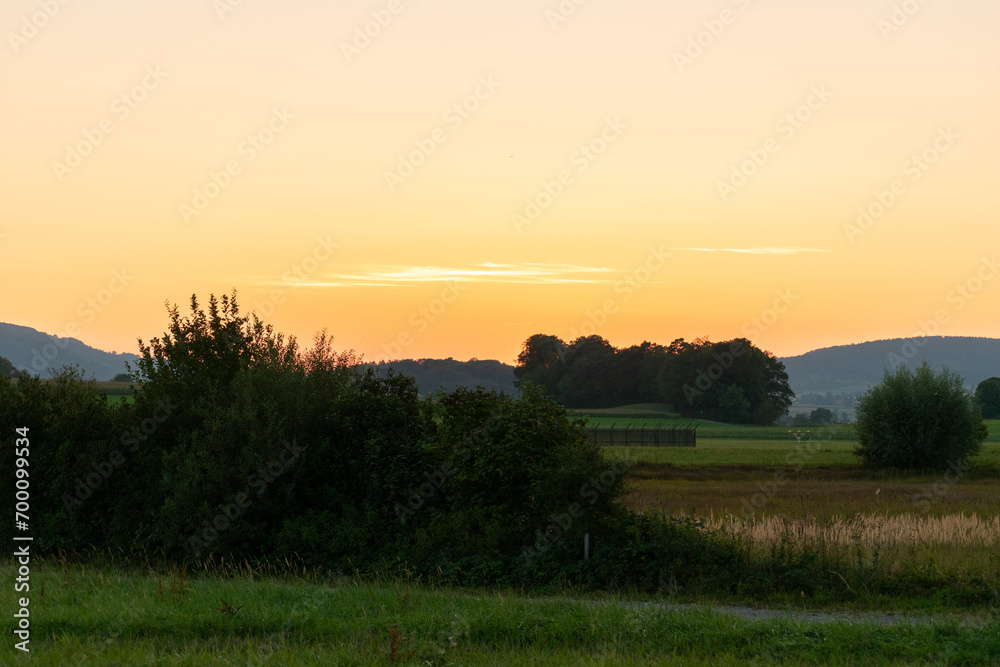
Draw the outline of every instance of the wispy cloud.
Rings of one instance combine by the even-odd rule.
[[[679,251],[704,252],[724,252],[746,254],[764,254],[787,255],[803,253],[820,252],[828,252],[827,250],[811,248],[782,248],[770,247],[748,248],[706,248],[691,247],[687,248],[672,248],[672,250]]]
[[[402,266],[385,266],[367,267],[356,273],[334,274],[318,274],[312,279],[302,282],[256,277],[248,277],[245,282],[263,286],[286,285],[292,284],[305,287],[413,287],[426,283],[453,281],[525,284],[557,284],[580,283],[589,284],[607,282],[601,275],[613,271],[605,267],[589,267],[565,264],[526,263],[514,264],[503,264],[491,262],[457,267],[423,266],[410,267]]]

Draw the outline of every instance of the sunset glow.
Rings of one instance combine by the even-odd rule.
[[[1000,6],[994,1],[915,2],[846,0],[838,3],[738,0],[692,3],[512,0],[504,3],[395,0],[360,2],[201,0],[149,3],[120,0],[7,0],[0,14],[5,40],[0,82],[6,92],[0,170],[4,207],[0,225],[0,319],[125,353],[166,328],[165,304],[238,291],[241,306],[305,342],[326,328],[340,349],[354,349],[367,359],[473,357],[512,363],[527,336],[545,332],[569,340],[586,324],[617,346],[705,336],[721,340],[754,332],[753,343],[784,357],[827,346],[912,335],[937,317],[938,335],[998,337],[1000,210],[996,184],[1000,151]],[[770,323],[759,319],[781,299],[785,310]]]

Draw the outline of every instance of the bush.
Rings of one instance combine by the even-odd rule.
[[[352,353],[335,353],[325,333],[316,337],[314,348],[304,351],[253,316],[242,315],[234,297],[211,298],[204,310],[193,297],[188,316],[170,306],[168,331],[140,347],[140,359],[131,370],[138,389],[134,404],[111,405],[96,384],[69,368],[47,383],[35,377],[0,383],[0,430],[30,427],[34,544],[41,553],[111,549],[135,556],[141,548],[174,561],[199,561],[212,555],[230,560],[294,557],[310,565],[350,571],[398,567],[428,574],[451,571],[458,582],[508,581],[540,555],[579,545],[583,532],[600,532],[624,491],[625,464],[610,464],[563,409],[528,386],[521,399],[466,388],[421,401],[412,378],[366,366]],[[13,457],[0,460],[0,477],[13,479]]]
[[[410,534],[420,534],[421,550],[412,552],[417,560],[444,550],[454,559],[489,554],[510,565],[518,561],[528,564],[560,544],[582,544],[582,534],[596,530],[613,512],[624,491],[627,465],[605,461],[600,447],[589,442],[583,432],[583,421],[569,419],[564,410],[529,384],[522,386],[523,398],[515,399],[479,389],[472,391],[461,388],[449,395],[440,395],[427,404],[429,427],[426,449],[431,457],[428,468],[412,479],[410,491],[396,500],[395,511]]]
[[[944,368],[938,375],[925,363],[913,373],[904,365],[893,374],[886,370],[882,383],[870,389],[860,398],[857,409],[857,436],[859,444],[855,451],[864,465],[873,468],[933,469],[941,470],[977,455],[987,432],[979,409],[970,393],[964,388],[962,378]]]
[[[0,382],[0,431],[4,438],[12,438],[15,428],[27,428],[29,442],[30,522],[34,548],[40,551],[81,549],[89,545],[106,547],[105,531],[117,521],[115,484],[126,477],[117,471],[127,462],[118,440],[127,425],[131,408],[125,404],[111,406],[94,381],[85,380],[78,367],[62,367],[48,381],[23,374],[16,382]],[[13,488],[15,457],[0,457],[0,476]],[[13,516],[14,493],[5,494],[1,507]]]

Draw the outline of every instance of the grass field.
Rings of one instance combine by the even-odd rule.
[[[255,665],[362,665],[385,664],[456,665],[739,665],[986,664],[1000,654],[1000,622],[996,613],[981,612],[973,619],[944,618],[928,623],[882,625],[848,617],[819,622],[784,618],[758,621],[701,609],[673,609],[651,604],[621,604],[613,600],[535,599],[510,591],[468,592],[390,583],[369,584],[349,579],[322,581],[286,573],[265,575],[250,568],[224,576],[201,573],[196,577],[127,573],[116,569],[72,568],[34,561],[31,582],[34,595],[31,602],[31,665],[185,665],[208,664]],[[3,566],[4,579],[14,580],[13,566]]]
[[[698,518],[708,527],[718,529],[762,556],[787,548],[814,553],[833,562],[852,562],[890,578],[902,572],[939,572],[954,580],[982,581],[995,592],[1000,589],[1000,422],[988,421],[990,435],[971,469],[946,472],[871,471],[861,467],[855,453],[854,427],[845,424],[813,431],[800,442],[788,437],[787,428],[731,426],[700,422],[696,448],[605,447],[606,455],[633,461],[626,504],[632,509]],[[588,417],[588,425],[625,425],[621,417]],[[683,422],[630,417],[633,426]]]
[[[604,447],[605,454],[612,458],[625,458],[638,462],[662,464],[672,466],[747,466],[797,468],[800,463],[805,467],[859,467],[858,457],[853,453],[856,442],[824,441],[805,441],[801,443],[785,440],[699,440],[697,447]],[[986,443],[975,460],[977,466],[995,473],[1000,467],[1000,444]]]
[[[792,443],[796,442],[794,433],[799,432],[804,434],[809,431],[808,436],[804,435],[803,440],[818,440],[822,442],[852,443],[856,441],[855,427],[851,424],[833,424],[825,426],[798,427],[774,426],[733,425],[690,419],[658,417],[645,413],[635,416],[631,413],[595,416],[588,412],[589,416],[580,417],[586,420],[587,427],[610,428],[622,429],[627,427],[637,429],[644,427],[648,430],[659,426],[696,427],[699,446],[741,442],[752,443],[772,441]],[[989,431],[986,443],[1000,443],[1000,420],[986,420]]]

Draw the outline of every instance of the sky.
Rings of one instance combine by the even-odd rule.
[[[433,0],[338,1],[300,0],[5,0],[0,11],[0,82],[4,95],[0,142],[0,320],[74,338],[107,351],[130,352],[167,328],[167,305],[236,291],[240,305],[306,345],[325,328],[339,350],[352,349],[373,361],[398,358],[513,359],[531,334],[601,335],[617,347],[705,336],[717,341],[743,336],[781,357],[821,347],[920,334],[997,337],[1000,143],[1000,5],[994,0],[718,0],[680,3],[643,0],[509,0],[503,3]]]

